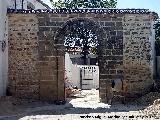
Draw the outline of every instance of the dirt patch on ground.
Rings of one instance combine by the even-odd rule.
[[[27,113],[27,109],[31,109],[33,108],[45,106],[50,104],[46,103],[44,103],[37,101],[22,99],[17,99],[13,97],[9,96],[3,96],[5,97],[0,97],[0,116],[9,116],[16,115],[20,114]]]
[[[90,120],[107,119],[112,116],[114,117],[110,118],[111,119],[115,120],[115,117],[119,116],[119,119],[123,119],[127,120],[131,117],[134,117],[134,119],[143,119],[140,116],[147,120],[154,119],[160,119],[160,100],[155,98],[157,98],[159,93],[150,93],[138,99],[137,100],[138,104],[136,103],[129,103],[125,105],[123,104],[116,104],[110,105],[102,103],[99,102],[98,91],[96,90],[91,90],[89,91],[82,91],[80,95],[78,95],[78,98],[72,98],[66,99],[69,101],[64,105],[57,105],[39,102],[37,101],[32,101],[18,100],[11,97],[1,97],[0,100],[0,120],[84,120],[84,118]],[[146,102],[148,106],[144,105],[139,103],[143,103]],[[85,117],[88,116],[89,118]],[[155,99],[150,99],[153,98]]]
[[[17,107],[14,105],[15,101],[16,100],[12,97],[0,97],[0,115],[10,115],[15,114],[16,110],[17,112]]]
[[[158,92],[151,92],[147,94],[136,100],[135,102],[140,105],[147,105],[145,106],[149,105],[152,105],[153,104],[155,100],[160,99],[160,93]]]

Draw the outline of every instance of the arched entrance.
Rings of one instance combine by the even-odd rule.
[[[75,54],[71,56],[73,56],[76,54],[80,56],[78,62],[76,59],[76,64],[82,65],[86,65],[85,68],[88,65],[91,65],[91,63],[94,65],[98,65],[100,59],[103,54],[102,50],[103,50],[104,45],[101,43],[104,43],[106,36],[105,31],[100,27],[98,23],[97,23],[92,20],[84,18],[77,18],[68,21],[62,25],[62,27],[57,31],[55,36],[54,39],[54,45],[57,52],[57,62],[58,64],[58,59],[59,55],[58,54],[60,50],[63,54],[67,51],[68,53],[68,50],[71,54]],[[80,79],[80,86],[77,86],[82,89],[86,87],[81,86],[84,85]],[[92,55],[95,56],[96,56],[94,60],[96,60],[91,62],[92,58],[88,57]],[[96,77],[98,78],[98,82],[97,84],[99,89],[99,74]],[[65,75],[66,68],[63,67],[63,71],[65,69],[64,73]],[[59,65],[57,64],[57,70]],[[81,57],[83,60],[80,61]],[[99,69],[98,68],[98,73],[99,73]],[[76,74],[75,77],[77,77]],[[56,79],[59,80],[59,78]],[[63,44],[64,46],[61,45]],[[58,76],[58,71],[57,74]],[[86,88],[89,89],[91,88]]]
[[[152,68],[151,68],[153,60],[150,58],[152,49],[150,45],[153,41],[150,33],[151,25],[150,23],[155,20],[150,19],[152,15],[148,10],[132,10],[128,9],[124,10],[93,9],[67,10],[69,9],[60,10],[34,10],[8,10],[9,28],[9,33],[8,37],[9,43],[9,61],[9,69],[8,73],[9,83],[8,89],[12,95],[22,98],[30,98],[48,101],[61,100],[65,100],[64,81],[64,55],[65,51],[63,35],[65,26],[68,23],[74,21],[78,18],[88,20],[92,23],[97,22],[94,24],[90,24],[93,30],[98,36],[98,57],[100,72],[100,98],[103,98],[102,102],[106,102],[107,95],[109,91],[107,89],[111,82],[111,80],[120,79],[126,81],[127,87],[127,96],[131,96],[135,98],[135,96],[143,94],[150,90],[150,86],[153,84],[152,73]],[[141,33],[141,29],[146,31],[139,36],[137,33]],[[146,46],[146,42],[148,47],[142,50],[141,46]],[[136,31],[132,32],[133,28],[137,28]],[[136,21],[139,24],[132,24]],[[135,11],[141,14],[135,14]]]

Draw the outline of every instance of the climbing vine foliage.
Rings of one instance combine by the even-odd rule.
[[[54,2],[54,0],[50,0],[54,8],[66,8],[70,9],[85,8],[115,8],[117,4],[117,0],[58,0],[58,2]]]

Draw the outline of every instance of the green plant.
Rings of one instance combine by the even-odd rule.
[[[117,4],[117,0],[59,0],[56,2],[55,2],[52,0],[50,0],[53,6],[53,7],[58,8],[66,8],[70,9],[85,8],[115,8]]]

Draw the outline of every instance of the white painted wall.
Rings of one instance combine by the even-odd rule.
[[[40,3],[35,0],[26,0],[32,3],[35,7],[35,9],[48,9]]]
[[[66,74],[68,78],[71,82],[72,84],[73,82],[73,85],[78,87],[79,89],[80,87],[80,68],[79,68],[75,65],[73,65],[69,55],[67,52],[65,55],[65,66]]]
[[[16,0],[16,9],[22,9],[22,0]],[[14,9],[15,9],[15,0],[8,0],[9,2],[9,8]],[[24,0],[23,4],[23,8],[26,9],[27,9],[27,0]]]
[[[27,9],[27,1],[32,3],[35,7],[35,9],[48,9],[46,7],[41,4],[42,3],[37,2],[37,0],[24,0],[23,5],[23,9]],[[22,9],[22,0],[16,0],[16,6],[17,4],[16,9]],[[15,0],[9,0],[9,8],[14,9],[15,7]]]
[[[70,58],[70,56],[67,52],[65,55],[65,64],[66,76],[67,76],[71,83],[73,83],[73,85],[79,87],[77,88],[81,88],[81,84],[80,86],[81,80],[80,75],[81,74],[80,69],[82,72],[82,80],[85,76],[86,79],[87,77],[93,79],[92,81],[87,81],[92,83],[86,83],[91,85],[87,86],[88,88],[85,89],[90,89],[95,88],[95,89],[99,88],[99,67],[95,65],[76,65],[72,64],[72,62]],[[95,68],[93,69],[92,70],[92,71],[84,71],[83,67],[84,69],[84,67]],[[81,81],[83,82],[88,82],[86,81]],[[85,72],[85,74],[83,73]]]
[[[7,84],[8,80],[7,76],[8,74],[8,47],[6,48],[4,52],[2,50],[2,46],[1,42],[2,43],[1,41],[5,41],[7,43],[7,47],[8,46],[8,27],[7,12],[8,2],[5,0],[0,0],[0,92],[0,96],[4,96],[6,93],[6,89],[8,82]]]

